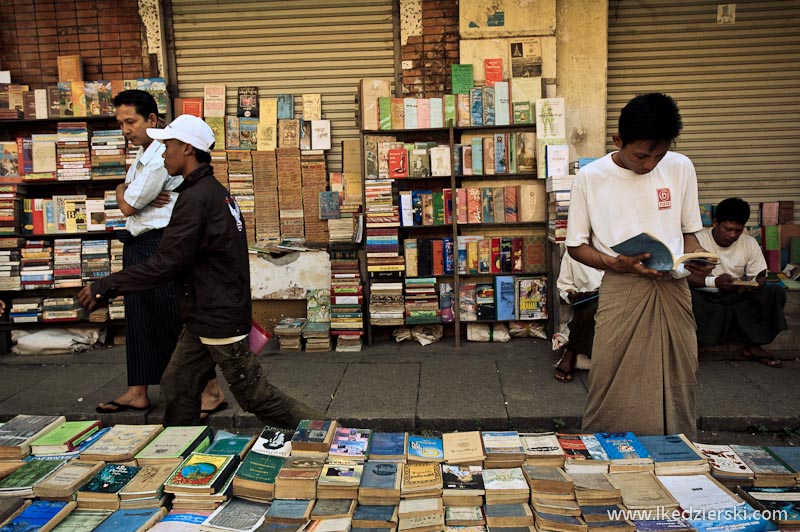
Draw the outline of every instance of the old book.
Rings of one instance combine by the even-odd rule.
[[[214,494],[226,482],[235,469],[239,462],[237,455],[210,455],[199,453],[191,453],[179,466],[164,484],[164,491],[171,493],[201,493]]]
[[[69,462],[41,481],[34,486],[33,493],[36,497],[51,499],[70,497],[85,483],[95,476],[104,465],[104,462],[97,462],[78,460],[74,460]]]
[[[633,433],[616,433],[601,432],[594,434],[611,461],[609,467],[610,472],[621,471],[648,470],[653,471],[653,462],[647,450]]]
[[[331,125],[330,120],[320,120],[319,119],[311,121],[311,149],[316,150],[327,150],[331,149]]]
[[[456,526],[460,527],[477,526],[485,525],[486,521],[482,511],[481,506],[448,506],[444,508],[445,525],[449,527]]]
[[[82,452],[80,456],[82,460],[117,462],[130,460],[154,438],[163,429],[163,425],[126,425],[118,424],[93,444],[87,450]]]
[[[358,497],[358,490],[363,470],[363,465],[348,460],[334,459],[331,462],[324,464],[321,471],[317,482],[316,495],[317,498],[347,499],[354,499]]]
[[[138,473],[120,490],[119,494],[120,500],[125,500],[147,498],[160,498],[163,491],[163,486],[169,476],[174,472],[175,468],[172,464],[167,463],[165,464],[155,464],[142,466]]]
[[[547,220],[546,203],[546,198],[544,184],[540,182],[535,184],[519,185],[518,202],[518,222],[543,222]]]
[[[519,436],[525,450],[526,460],[526,464],[533,465],[562,467],[564,463],[565,457],[564,452],[559,443],[556,434],[548,431],[543,433],[520,433]]]
[[[21,415],[16,416],[0,427],[0,459],[20,459],[30,454],[30,443],[67,420],[62,416]]]
[[[526,479],[521,467],[500,469],[486,468],[483,471],[483,479],[486,492],[486,504],[507,503],[519,503],[527,501],[529,497],[530,490]]]
[[[442,471],[439,463],[433,462],[410,462],[403,467],[403,477],[401,487],[401,492],[403,496],[426,496],[441,493],[442,487]]]
[[[223,84],[204,84],[203,103],[203,113],[204,117],[224,117],[226,106],[226,86]],[[216,149],[221,149],[219,145]]]
[[[282,466],[275,480],[275,498],[312,499],[316,497],[317,484],[325,464],[323,460],[316,459],[299,456],[291,456]]]
[[[310,515],[310,519],[317,520],[347,518],[351,518],[355,510],[357,503],[355,499],[317,499]]]
[[[482,497],[485,493],[485,489],[483,479],[483,468],[479,465],[469,465],[445,464],[442,467],[443,490],[442,494],[446,503],[452,501],[459,501],[474,500],[475,502],[482,501]]]
[[[321,94],[305,93],[302,96],[302,118],[304,121],[321,120]]]
[[[291,453],[292,448],[291,439],[288,432],[283,430],[266,427],[257,438],[251,449],[255,453],[287,458]]]
[[[293,451],[305,451],[328,452],[335,433],[337,425],[336,420],[302,420],[299,424],[291,440]]]
[[[608,480],[620,490],[623,504],[630,510],[654,510],[658,508],[669,510],[678,508],[679,504],[675,499],[652,472],[626,472],[624,473],[608,473]]]
[[[705,473],[710,470],[706,459],[699,453],[683,434],[675,435],[651,436],[638,436],[639,441],[650,454],[654,462],[656,475]]]
[[[764,448],[757,446],[731,445],[730,447],[753,472],[755,477],[754,486],[789,486],[794,485],[795,480],[794,473],[779,461]]]
[[[137,463],[141,465],[170,462],[175,466],[182,461],[192,452],[202,452],[209,446],[212,432],[209,426],[196,426],[194,427],[167,427],[162,431],[144,448],[136,454]]]
[[[369,442],[372,431],[369,429],[361,429],[338,427],[334,435],[329,452],[329,459],[339,458],[362,462],[366,459]]]
[[[269,500],[273,499],[275,480],[285,461],[284,457],[267,455],[251,451],[245,457],[235,474],[233,481],[233,493],[238,496],[246,496],[260,500]]]
[[[434,437],[426,437],[418,435],[409,435],[407,456],[409,461],[421,461],[442,462],[444,459],[444,454],[442,438]]]
[[[33,496],[33,487],[51,474],[65,464],[65,460],[33,460],[28,462],[0,481],[0,493],[5,497],[12,497],[16,496],[25,497],[29,497]]]
[[[545,530],[557,532],[586,532],[588,529],[586,524],[582,517],[561,515],[534,511],[536,527],[539,530]]]
[[[266,523],[291,524],[302,524],[308,521],[315,501],[311,500],[303,500],[275,499],[271,505],[265,516]]]
[[[797,527],[800,523],[800,487],[796,486],[782,487],[762,487],[738,486],[735,491],[755,509],[759,510],[765,514],[775,516],[774,521],[782,530],[787,530],[791,527]]]
[[[233,531],[240,532],[252,532],[264,522],[264,518],[270,507],[270,503],[251,501],[235,497],[227,501],[213,512],[200,527],[200,531],[213,532],[222,531],[229,532]]]
[[[278,148],[299,148],[300,138],[300,121],[292,119],[278,120]]]
[[[58,81],[72,82],[73,81],[83,81],[84,77],[82,59],[80,55],[60,55],[57,57],[58,77]]]
[[[51,501],[38,500],[30,503],[23,507],[21,511],[2,527],[3,530],[9,531],[29,531],[48,532],[54,528],[68,516],[75,508],[75,502]]]
[[[707,474],[696,474],[698,475],[658,476],[659,481],[682,508],[694,507],[709,510],[722,510],[742,505],[742,500],[732,494],[717,481]]]
[[[795,472],[796,478],[800,479],[800,448],[789,446],[767,446],[767,451],[779,461],[782,465]]]
[[[518,527],[533,526],[534,522],[532,511],[527,503],[499,504],[487,504],[483,508],[486,518],[486,522],[489,527],[493,529],[499,527]]]
[[[473,64],[451,64],[451,78],[452,94],[469,94],[470,89],[474,88],[474,81]]]
[[[242,117],[258,117],[258,86],[242,86],[237,88],[237,116]]]
[[[60,522],[57,528],[61,532],[91,532],[112,514],[113,510],[100,510],[76,508]]]
[[[164,516],[167,512],[167,508],[155,508],[151,509],[121,509],[114,512],[102,522],[98,527],[94,529],[97,532],[144,532],[148,530]]]
[[[408,436],[406,432],[383,433],[377,432],[372,435],[368,452],[369,461],[397,461],[404,462],[406,458],[407,440]]]
[[[675,271],[682,263],[692,261],[715,265],[719,263],[719,256],[707,251],[688,253],[675,257],[665,243],[656,237],[647,233],[641,233],[613,246],[612,250],[622,255],[634,257],[644,253],[650,253],[650,257],[641,262],[647,267],[659,271]]]
[[[283,119],[294,119],[294,94],[279,94],[276,98],[276,119],[280,120]]]
[[[356,508],[352,518],[352,526],[365,529],[381,529],[379,528],[393,529],[396,527],[398,520],[397,514],[398,510],[397,505],[377,505],[373,506],[359,505]]]
[[[256,440],[257,436],[243,436],[232,434],[221,437],[219,432],[211,444],[203,451],[205,454],[226,455],[238,455],[241,460],[246,454],[251,448]]]
[[[359,504],[395,504],[399,502],[401,493],[401,487],[403,464],[387,462],[374,462],[370,460],[364,465],[358,495]]]
[[[533,493],[555,495],[569,495],[574,494],[575,488],[572,478],[559,467],[533,466],[527,464],[523,466],[523,471],[530,487]]]
[[[398,518],[401,520],[409,518],[422,517],[433,515],[438,515],[443,513],[443,506],[441,498],[415,498],[413,499],[405,499],[401,500],[398,509]]]
[[[391,98],[391,82],[387,80],[373,79],[362,79],[359,83],[360,106],[361,128],[365,130],[379,130],[379,100],[382,98]],[[381,126],[380,129],[391,129],[391,127],[385,128]]]
[[[442,436],[444,455],[444,461],[449,464],[481,464],[485,457],[480,431],[468,431],[466,432],[458,432],[444,433]]]
[[[107,464],[94,475],[87,483],[80,487],[77,493],[77,499],[80,507],[85,507],[85,504],[93,501],[102,501],[110,503],[104,508],[111,509],[115,509],[119,507],[119,492],[134,478],[141,468],[137,466],[132,466],[117,464]]]
[[[101,427],[101,422],[94,420],[89,420],[85,421],[66,421],[38,438],[31,442],[31,453],[37,455],[49,455],[63,453],[71,450],[78,444],[87,438]]]

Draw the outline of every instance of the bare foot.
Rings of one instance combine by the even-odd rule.
[[[576,354],[568,349],[564,349],[562,356],[554,365],[556,371],[555,371],[554,376],[558,381],[566,383],[571,382],[577,358]]]
[[[111,401],[99,404],[95,411],[102,413],[112,413],[117,411],[132,410],[142,410],[150,407],[150,403],[147,394],[147,386],[132,386],[123,394]]]
[[[211,379],[208,383],[201,396],[201,412],[200,419],[206,419],[209,414],[216,412],[227,407],[224,394],[219,386],[217,379]]]

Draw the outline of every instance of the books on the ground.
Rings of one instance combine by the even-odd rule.
[[[81,460],[95,460],[111,462],[120,462],[130,460],[154,438],[163,429],[163,425],[128,425],[118,424],[80,454]]]
[[[682,508],[702,508],[706,511],[719,511],[742,505],[742,500],[734,496],[717,481],[707,474],[700,474],[696,475],[674,475],[657,477],[659,481],[677,501]]]
[[[406,458],[407,441],[408,435],[406,432],[395,432],[387,433],[375,432],[372,436],[369,447],[368,452],[369,461],[394,461],[405,462]]]
[[[296,451],[303,451],[328,452],[336,430],[337,422],[330,420],[303,420],[299,423],[291,440],[293,453]]]
[[[251,450],[256,453],[287,458],[291,453],[292,449],[291,438],[288,432],[278,429],[270,427],[265,427],[252,446]]]
[[[641,443],[653,458],[656,475],[701,473],[709,471],[708,461],[702,456],[698,452],[683,434],[674,435],[640,436],[638,438]]]
[[[26,505],[22,511],[1,528],[4,532],[47,531],[51,530],[62,521],[67,515],[75,509],[75,502],[36,500]]]
[[[311,520],[335,519],[342,518],[351,518],[355,510],[357,503],[355,499],[317,499],[310,515]]]
[[[795,477],[794,473],[781,463],[763,447],[756,446],[734,445],[729,446],[753,472],[755,480],[754,486],[791,486],[795,484]]]
[[[233,495],[259,500],[273,500],[275,480],[285,461],[284,457],[262,454],[251,450],[247,454],[239,467],[236,471],[233,480]]]
[[[265,519],[266,523],[291,524],[297,525],[305,523],[309,518],[314,504],[314,500],[305,500],[275,499],[266,514]]]
[[[620,490],[623,504],[630,510],[654,510],[658,508],[669,510],[678,508],[678,503],[652,472],[621,472],[619,473],[609,473],[608,478],[611,483]]]
[[[43,480],[37,483],[33,488],[33,494],[37,497],[45,499],[53,499],[70,497],[85,483],[95,476],[100,469],[104,467],[104,462],[99,462],[78,460],[74,460],[69,462],[60,468]]]
[[[119,509],[119,493],[136,475],[140,471],[141,467],[118,464],[107,464],[94,475],[87,483],[80,487],[77,493],[77,500],[80,507],[112,509]]]
[[[86,421],[66,421],[31,442],[31,452],[35,455],[40,455],[57,454],[70,451],[78,444],[87,438],[101,427],[101,422],[96,420],[88,420]]]
[[[352,521],[352,525],[357,528],[376,529],[384,528],[389,529],[394,529],[398,521],[398,509],[397,505],[378,505],[372,506],[362,505],[358,505],[353,514]]]
[[[520,433],[519,436],[525,451],[525,460],[528,465],[553,466],[559,467],[563,466],[565,458],[565,454],[559,443],[556,434],[548,431],[543,433]]]
[[[471,464],[469,463],[481,464],[485,458],[481,435],[480,431],[466,431],[464,432],[456,432],[446,433],[442,435],[444,454],[444,461],[449,464]]]
[[[176,468],[170,463],[163,464],[154,464],[141,466],[139,472],[119,491],[119,496],[122,501],[129,500],[151,498],[160,498],[163,493],[163,485],[172,474]]]
[[[676,271],[682,262],[697,261],[715,265],[719,263],[719,256],[707,251],[687,253],[675,258],[667,245],[656,237],[647,233],[641,233],[611,247],[615,252],[625,256],[635,256],[645,253],[650,253],[651,257],[643,261],[644,266],[659,271]]]
[[[204,521],[200,528],[201,531],[210,532],[254,532],[264,521],[265,516],[270,507],[269,503],[245,500],[237,497],[233,497],[218,508]]]
[[[417,435],[409,435],[408,440],[408,461],[421,461],[442,462],[444,459],[444,452],[442,438],[436,437],[428,437]]]
[[[51,416],[29,415],[19,414],[0,427],[0,459],[19,459],[28,455],[30,451],[30,443],[53,428],[66,421],[65,416]]]
[[[113,510],[98,510],[92,509],[76,508],[59,523],[58,529],[62,532],[91,532],[112,514]]]
[[[139,509],[121,509],[116,511],[103,521],[98,527],[93,530],[96,532],[143,532],[148,530],[164,516],[167,512],[167,508],[162,508]]]
[[[224,455],[238,455],[242,460],[248,451],[249,451],[256,440],[257,436],[242,436],[228,433],[223,436],[220,434],[226,431],[218,431],[213,441],[203,452],[207,454]]]
[[[718,445],[694,443],[694,447],[706,458],[711,468],[711,472],[715,477],[720,478],[751,479],[755,476],[750,468],[729,445]]]
[[[800,487],[796,486],[784,487],[762,487],[740,486],[735,491],[754,508],[766,514],[775,516],[775,523],[786,531],[785,527],[797,527],[800,523]]]
[[[7,497],[17,496],[24,497],[31,497],[33,494],[33,487],[63,465],[66,462],[58,460],[33,460],[28,462],[0,481],[0,495]]]
[[[335,433],[330,447],[329,454],[329,458],[345,458],[351,460],[362,462],[366,459],[369,442],[371,433],[371,429],[362,429],[338,427]]]
[[[137,463],[141,465],[155,463],[172,462],[175,466],[182,461],[192,452],[203,452],[209,445],[212,433],[209,426],[174,426],[166,428],[157,435],[149,444],[136,454]]]
[[[214,494],[225,483],[239,462],[238,455],[211,455],[199,453],[191,453],[180,465],[164,484],[165,491],[172,493],[188,492]]]
[[[558,467],[538,466],[532,466],[527,464],[523,466],[523,471],[531,489],[532,493],[545,494],[549,496],[556,495],[568,495],[574,493],[575,489],[575,484],[571,477]]]
[[[620,471],[653,470],[653,461],[647,450],[633,433],[629,432],[625,433],[598,432],[595,436],[610,459],[609,472]]]

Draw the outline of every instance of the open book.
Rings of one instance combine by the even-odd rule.
[[[719,256],[714,253],[706,251],[683,254],[678,257],[674,257],[668,247],[659,239],[647,233],[642,233],[610,248],[618,253],[627,256],[634,256],[644,253],[650,253],[651,257],[643,262],[646,267],[660,271],[676,271],[681,263],[692,261],[696,261],[714,265],[719,264]]]

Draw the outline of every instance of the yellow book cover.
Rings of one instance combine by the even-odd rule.
[[[87,116],[87,110],[85,96],[85,86],[83,81],[71,81],[71,87],[73,103],[73,116],[78,117],[83,117]]]

